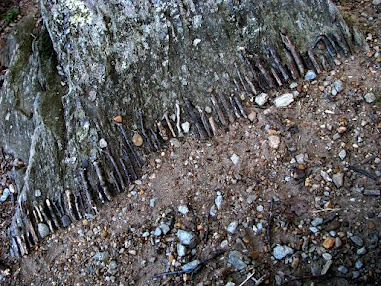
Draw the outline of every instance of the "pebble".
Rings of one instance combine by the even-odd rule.
[[[336,248],[340,248],[342,246],[342,242],[340,238],[338,237],[336,237],[335,240],[335,246]]]
[[[106,261],[108,259],[109,255],[110,254],[106,251],[104,252],[97,252],[93,257],[94,260],[101,261]]]
[[[375,95],[372,93],[369,93],[365,94],[364,98],[367,103],[373,103],[376,99]]]
[[[355,235],[350,237],[351,240],[356,246],[361,247],[362,247],[364,243],[363,242],[362,238],[361,238],[358,236]]]
[[[353,271],[352,273],[352,277],[355,279],[359,278],[360,276],[360,272],[358,271]]]
[[[177,244],[177,252],[179,257],[182,257],[186,255],[186,248],[185,246],[181,244]]]
[[[348,272],[348,268],[342,265],[338,267],[338,271],[343,274],[349,273]]]
[[[326,249],[329,249],[333,247],[335,243],[335,238],[331,237],[328,237],[324,240],[323,245]]]
[[[35,189],[35,197],[40,197],[42,195],[41,190],[37,189],[36,191]]]
[[[159,227],[157,227],[154,232],[154,235],[157,236],[161,236],[162,232],[161,228]]]
[[[315,233],[319,232],[319,229],[316,227],[311,227],[309,228],[311,232]]]
[[[117,269],[117,262],[115,260],[111,260],[109,265],[109,269],[112,271]]]
[[[44,238],[49,235],[50,231],[47,225],[43,223],[39,223],[38,226],[38,231],[42,239],[43,238]]]
[[[277,260],[281,260],[282,259],[288,255],[293,254],[293,249],[287,246],[283,246],[279,245],[275,247],[273,251],[273,255]]]
[[[132,138],[132,143],[136,146],[138,146],[136,147],[142,146],[143,142],[143,138],[142,137],[139,133],[135,132]]]
[[[323,218],[319,217],[317,217],[313,219],[311,223],[312,226],[316,227],[322,224],[323,222]]]
[[[222,195],[217,195],[217,196],[215,200],[215,204],[218,210],[220,210],[221,206],[222,206],[222,202],[223,198]]]
[[[99,147],[102,149],[106,148],[108,146],[107,141],[103,138],[102,137],[99,141]]]
[[[234,154],[233,154],[230,159],[232,160],[230,161],[234,162],[232,163],[236,165],[239,161],[239,159],[240,159],[238,155]]]
[[[230,251],[228,257],[228,263],[229,263],[238,270],[242,270],[242,269],[246,268],[246,264],[243,260],[243,255],[238,251]]]
[[[234,234],[238,226],[238,221],[234,221],[232,222],[228,225],[227,230],[228,232],[233,234],[233,232]]]
[[[263,205],[258,205],[256,208],[257,211],[259,212],[263,212],[264,210],[264,209]]]
[[[185,205],[181,205],[178,207],[178,211],[183,214],[186,215],[189,211],[188,207]]]
[[[332,182],[332,180],[330,176],[329,177],[328,173],[322,170],[321,171],[320,173],[322,177],[326,182]]]
[[[254,122],[256,118],[256,114],[257,116],[256,112],[252,111],[248,116],[248,119],[252,122]]]
[[[183,230],[178,230],[177,232],[177,236],[182,244],[186,245],[190,245],[192,241],[193,237],[193,234],[189,232],[187,232]]]
[[[275,135],[271,135],[271,137],[270,135],[268,139],[269,141],[269,146],[274,149],[278,149],[278,148],[280,144],[280,137]]]
[[[170,230],[170,228],[167,224],[163,223],[160,225],[160,228],[163,234],[166,235]]]
[[[344,160],[346,156],[347,155],[345,150],[341,150],[339,153],[339,156],[341,160]]]
[[[268,94],[264,93],[262,93],[258,95],[255,98],[255,103],[259,105],[260,106],[262,106],[267,103],[269,97]]]
[[[341,80],[336,80],[333,84],[332,92],[331,92],[334,96],[339,93],[344,89],[343,84]]]
[[[181,267],[183,271],[190,271],[196,268],[200,264],[200,260],[194,260],[186,264]]]
[[[372,3],[374,5],[380,5],[381,4],[381,0],[373,0]]]
[[[335,220],[333,221],[328,224],[327,225],[325,228],[326,231],[330,231],[339,229],[341,227],[341,223],[339,221]]]
[[[364,266],[363,265],[362,261],[358,260],[355,262],[355,265],[356,269],[360,269]]]
[[[314,71],[310,70],[308,70],[305,76],[305,80],[310,80],[308,81],[315,79],[317,75],[316,74]]]
[[[322,255],[325,260],[332,260],[332,255],[328,253],[323,253],[323,255]]]
[[[321,274],[321,275],[325,275],[327,273],[333,262],[332,260],[327,260],[322,269]]]
[[[7,188],[6,187],[3,191],[3,193],[0,198],[0,202],[5,202],[9,196],[10,194],[10,190]]]
[[[68,215],[64,215],[61,219],[62,224],[64,228],[65,228],[69,226],[71,222],[69,217]]]
[[[289,93],[287,93],[277,97],[274,101],[274,103],[276,107],[285,107],[292,103],[294,101],[294,97],[293,94]]]
[[[337,173],[332,176],[332,179],[336,187],[339,188],[343,186],[344,184],[344,174],[342,173]]]
[[[181,124],[181,128],[183,129],[184,133],[189,133],[190,129],[190,123],[188,122],[184,122],[182,123]]]
[[[358,249],[356,253],[358,254],[356,255],[363,255],[367,253],[365,252],[367,252],[365,247],[361,247],[363,248]]]

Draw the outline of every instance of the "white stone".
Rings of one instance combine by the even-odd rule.
[[[228,225],[227,230],[228,232],[233,234],[233,232],[234,234],[238,226],[238,221],[234,221],[232,222]]]
[[[256,104],[260,105],[258,106],[263,106],[267,102],[269,97],[268,94],[264,93],[263,93],[259,94],[259,95],[255,97],[255,100]]]
[[[268,139],[269,141],[269,146],[274,149],[278,149],[278,148],[280,144],[280,137],[275,135],[271,135],[271,137],[270,135]]]
[[[184,122],[182,123],[181,124],[181,128],[183,129],[184,133],[189,133],[190,129],[190,123],[188,122]]]
[[[293,253],[293,249],[287,246],[281,246],[279,245],[274,248],[273,255],[277,260],[281,260],[282,259],[288,255]]]
[[[238,155],[234,154],[233,154],[230,159],[232,160],[230,161],[234,162],[232,163],[236,165],[239,161],[239,159],[240,159]]]
[[[339,156],[341,160],[344,160],[346,156],[346,151],[345,150],[341,150],[339,153]]]
[[[366,94],[365,94],[364,98],[367,103],[371,103],[375,101],[376,99],[375,95],[372,93],[368,93]]]
[[[278,97],[274,100],[274,103],[276,107],[285,107],[292,103],[294,100],[294,95],[290,93],[286,93]]]
[[[102,149],[106,148],[108,144],[107,145],[107,141],[103,138],[102,137],[99,141],[99,147]]]
[[[188,213],[189,211],[188,207],[185,205],[181,205],[178,207],[178,211],[183,214],[184,214],[184,215]]]
[[[372,3],[374,5],[380,5],[381,4],[381,0],[373,0]]]

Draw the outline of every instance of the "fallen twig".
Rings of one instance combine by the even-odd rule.
[[[315,210],[311,212],[314,213],[326,212],[330,211],[339,211],[342,209],[338,208],[333,209],[331,208],[325,208],[327,209]]]
[[[355,172],[363,175],[376,181],[380,180],[379,179],[376,175],[372,174],[365,170],[358,168],[354,166],[348,166],[349,169],[354,171]]]
[[[251,277],[253,277],[255,273],[255,269],[254,272],[253,272],[238,286],[243,286],[247,281],[251,279]]]
[[[271,250],[271,228],[273,217],[272,209],[273,207],[273,198],[270,199],[269,208],[268,224],[266,232],[267,237],[268,249],[270,252]]]

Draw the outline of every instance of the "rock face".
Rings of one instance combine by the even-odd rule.
[[[32,215],[33,209],[40,208],[46,214],[41,216],[58,229],[88,213],[97,213],[97,207],[125,188],[130,181],[137,178],[146,153],[159,149],[161,127],[150,129],[155,120],[160,121],[172,138],[177,131],[171,113],[165,119],[161,116],[166,109],[175,114],[175,100],[179,101],[178,108],[183,116],[192,122],[191,131],[202,139],[211,134],[212,128],[205,125],[202,115],[192,104],[202,107],[210,103],[210,87],[218,94],[238,92],[248,98],[299,77],[304,77],[307,70],[313,70],[318,73],[332,62],[331,52],[347,55],[362,43],[358,33],[346,24],[331,1],[322,0],[294,1],[279,0],[254,2],[248,0],[238,1],[159,1],[41,0],[41,10],[44,26],[38,28],[34,19],[26,19],[22,30],[10,36],[13,46],[5,57],[9,68],[0,94],[1,140],[6,149],[28,164],[26,168],[18,172],[19,199],[17,212],[9,233],[12,238],[13,255],[26,254],[26,245],[37,244],[40,238],[35,230],[39,222],[37,217]],[[144,139],[143,147],[133,147],[130,142],[134,131],[140,131],[142,121],[145,127],[141,132]],[[230,97],[233,110],[245,116],[239,97]],[[224,121],[216,107],[211,114],[224,125]],[[322,43],[331,49],[320,48],[315,43]],[[41,190],[41,196],[35,197],[35,190]],[[215,106],[224,105],[220,97]]]

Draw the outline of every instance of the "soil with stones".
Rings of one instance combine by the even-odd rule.
[[[370,52],[345,59],[337,58],[334,70],[293,83],[281,90],[245,100],[250,120],[236,118],[227,131],[221,129],[219,135],[203,143],[189,137],[182,140],[172,139],[165,150],[151,155],[142,173],[142,177],[100,209],[98,215],[85,217],[47,237],[42,243],[19,261],[13,261],[7,254],[8,243],[5,231],[11,217],[16,194],[12,193],[0,204],[2,244],[0,266],[0,284],[5,285],[234,285],[312,285],[375,285],[381,283],[380,201],[381,181],[381,58],[380,1],[337,1],[342,12],[357,24],[366,37]],[[1,195],[12,185],[11,169],[22,164],[2,152],[1,157]],[[272,101],[290,93],[294,101],[283,107],[276,107]]]

